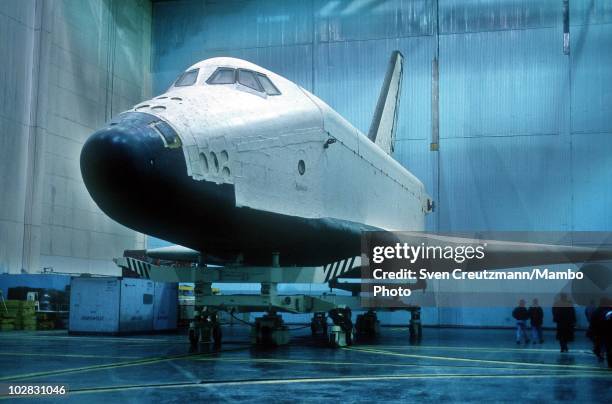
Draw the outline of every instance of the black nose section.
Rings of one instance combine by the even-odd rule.
[[[82,148],[80,159],[81,171],[84,182],[90,194],[100,208],[116,220],[121,219],[123,209],[132,203],[142,203],[140,199],[154,184],[159,177],[158,162],[168,150],[163,141],[160,132],[152,127],[159,118],[148,114],[140,113],[125,113],[107,127],[92,134]]]
[[[142,130],[137,128],[120,126],[113,126],[94,133],[86,142],[81,153],[81,168],[84,180],[88,188],[105,187],[111,184],[133,184],[135,179],[143,179],[142,176],[150,172],[155,163],[155,158],[163,148],[163,142],[158,139],[153,139],[141,134]],[[105,191],[113,191],[111,188]]]

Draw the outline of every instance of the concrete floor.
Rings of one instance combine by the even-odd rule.
[[[545,344],[525,347],[515,345],[512,330],[424,329],[425,339],[420,346],[409,346],[406,329],[383,328],[384,335],[376,342],[365,342],[347,349],[332,349],[313,342],[307,329],[294,332],[292,345],[270,350],[252,348],[248,343],[248,329],[240,325],[224,329],[225,344],[219,352],[191,350],[184,335],[133,336],[129,337],[69,336],[64,332],[0,332],[0,384],[21,383],[67,384],[71,393],[60,401],[83,402],[186,402],[198,400],[260,402],[265,399],[280,402],[332,400],[366,402],[389,400],[446,401],[488,401],[547,400],[582,402],[612,402],[612,373],[590,353],[588,341],[580,334],[568,354],[560,354],[552,332],[545,332]],[[59,401],[55,398],[35,401]]]

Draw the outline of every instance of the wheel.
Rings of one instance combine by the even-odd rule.
[[[338,348],[339,346],[339,335],[337,332],[333,332],[329,334],[329,345],[333,348]]]
[[[273,337],[273,331],[271,327],[267,326],[262,326],[260,329],[260,343],[265,346],[272,346],[276,345],[274,340]]]
[[[216,324],[213,329],[212,335],[214,343],[216,346],[220,346],[222,342],[222,334],[221,327],[217,324]]]
[[[189,340],[191,344],[192,345],[196,345],[198,344],[199,336],[195,329],[191,328],[189,330]]]
[[[415,342],[419,340],[418,328],[417,324],[413,323],[412,322],[409,326],[409,338],[410,342]]]
[[[353,330],[351,329],[347,332],[345,332],[345,341],[347,346],[348,346],[352,345],[353,341]]]

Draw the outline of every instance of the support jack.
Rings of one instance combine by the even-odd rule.
[[[377,318],[376,312],[370,310],[365,313],[358,315],[356,321],[356,329],[357,337],[362,338],[370,338],[370,339],[378,337],[380,334],[380,322]]]
[[[215,311],[205,310],[195,314],[193,321],[190,322],[189,331],[188,329],[189,340],[192,346],[195,346],[199,344],[208,344],[212,343],[216,346],[220,346],[222,342],[222,333],[220,325],[218,313]]]
[[[327,337],[328,333],[328,327],[326,314],[323,312],[317,312],[316,314],[315,312],[311,321],[311,333],[312,337],[317,337],[322,336]]]
[[[354,334],[350,308],[346,307],[342,308],[337,308],[329,311],[329,316],[333,322],[333,324],[329,330],[328,339],[329,345],[335,348],[348,346],[352,345]]]
[[[251,343],[264,346],[279,346],[289,344],[289,329],[285,325],[281,316],[274,312],[269,312],[263,316],[256,318],[255,323],[251,328]]]
[[[422,341],[422,326],[420,317],[421,313],[421,308],[415,308],[414,310],[410,311],[411,315],[409,326],[409,334],[411,343],[416,343]]]

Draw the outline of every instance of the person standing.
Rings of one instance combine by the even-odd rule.
[[[561,293],[558,300],[552,308],[553,320],[556,324],[556,336],[559,343],[561,352],[569,352],[568,343],[574,340],[574,330],[576,322],[576,315],[574,306],[565,293]]]
[[[529,318],[529,312],[525,306],[526,304],[525,300],[521,299],[518,306],[513,310],[512,315],[516,322],[517,327],[516,330],[516,342],[519,346],[521,344],[521,340],[524,339],[526,345],[529,343],[529,339],[527,335],[526,328],[526,322]]]
[[[604,353],[608,360],[608,366],[612,368],[612,300],[606,297],[601,298],[599,307],[593,311],[591,322],[591,328],[594,346],[593,347],[593,351],[600,361],[604,361]]]
[[[594,300],[591,300],[589,304],[585,309],[585,316],[590,326],[593,316],[593,314],[597,308],[597,307]]]
[[[585,309],[585,316],[588,323],[588,327],[586,333],[587,338],[591,340],[593,344],[593,352],[597,357],[601,359],[599,353],[599,341],[598,341],[595,328],[596,328],[596,323],[594,315],[597,310],[597,307],[594,300],[590,300],[589,305]]]
[[[602,334],[603,332],[603,342],[606,348],[606,352],[608,368],[612,369],[612,302],[609,298],[607,299],[608,311],[604,314],[603,321],[604,319]]]
[[[543,338],[542,327],[544,314],[543,309],[539,306],[539,302],[537,298],[534,298],[532,304],[528,310],[531,328],[532,338],[534,345],[537,341],[541,344],[544,342]]]

